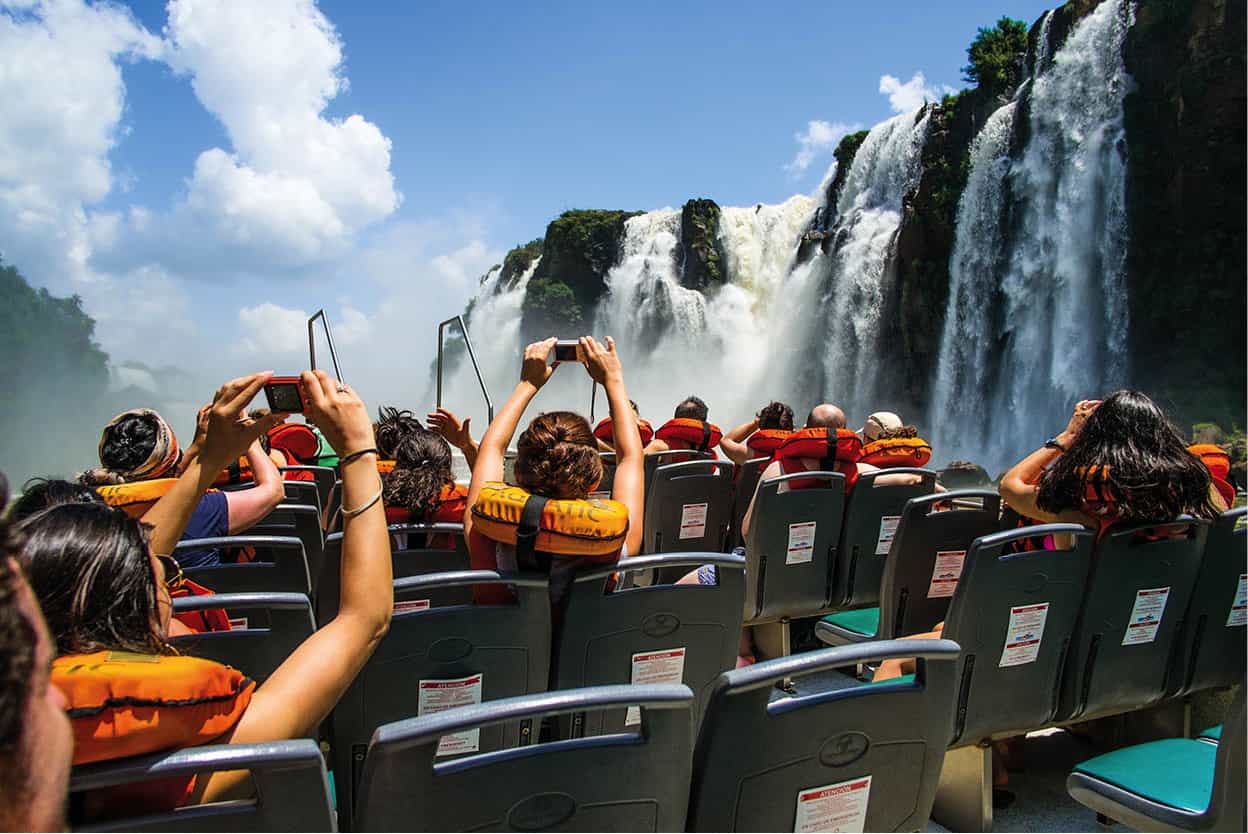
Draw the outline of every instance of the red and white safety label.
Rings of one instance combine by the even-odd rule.
[[[901,518],[900,516],[882,516],[880,526],[875,552],[875,555],[886,555],[889,551]]]
[[[1248,623],[1248,574],[1240,574],[1236,591],[1226,624],[1226,626],[1242,626]]]
[[[1011,607],[1005,642],[999,666],[1004,667],[1023,665],[1036,661],[1041,646],[1046,619],[1050,604],[1046,602],[1022,606]]]
[[[809,563],[813,561],[813,551],[817,522],[809,522],[789,524],[788,541],[785,564],[789,565]]]
[[[429,715],[457,707],[481,703],[482,677],[479,673],[464,678],[439,680],[419,680],[418,715]],[[475,752],[479,750],[479,727],[471,730],[444,736],[440,739],[436,756],[443,756]]]
[[[411,600],[395,601],[393,607],[393,614],[400,614],[415,611],[429,610],[431,604],[429,599],[421,599],[419,600]]]
[[[932,576],[927,595],[929,599],[934,598],[951,597],[954,593],[963,568],[966,550],[959,551],[943,551],[937,552]]]
[[[864,831],[871,781],[871,775],[860,778],[799,791],[797,798],[794,832],[853,832],[857,834]]]
[[[1150,643],[1155,640],[1164,612],[1171,587],[1144,589],[1138,591],[1121,644],[1122,646]]]
[[[700,538],[705,535],[708,503],[697,503],[683,505],[681,518],[679,539]]]
[[[630,683],[637,684],[682,683],[686,651],[684,647],[632,654]],[[626,725],[640,724],[640,708],[632,705],[626,712]]]

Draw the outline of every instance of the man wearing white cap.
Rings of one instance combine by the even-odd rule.
[[[901,428],[904,424],[900,417],[895,413],[884,411],[877,411],[868,416],[859,434],[865,442],[876,440],[885,432]]]

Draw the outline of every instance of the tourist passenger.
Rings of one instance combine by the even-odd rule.
[[[174,476],[200,454],[201,442],[198,425],[195,439],[183,460],[174,432],[158,413],[149,409],[135,409],[118,415],[103,430],[99,446],[99,457],[103,467],[126,483]],[[256,484],[252,487],[228,492],[210,492],[202,496],[184,530],[183,537],[187,539],[213,538],[241,534],[262,520],[281,503],[285,494],[280,472],[256,440],[244,450]],[[222,563],[222,554],[218,549],[183,552],[179,557],[183,567],[198,567]],[[257,422],[267,430],[283,420],[285,415],[269,415]],[[237,457],[223,463],[222,470],[234,462]]]
[[[392,407],[381,406],[378,410],[378,419],[374,425],[374,432],[377,439],[377,447],[383,460],[394,460],[399,443],[414,432],[425,428],[410,410],[402,410]]]
[[[174,485],[140,521],[107,507],[79,504],[56,506],[27,520],[20,530],[28,537],[21,555],[62,657],[53,665],[53,681],[65,691],[71,710],[77,698],[90,698],[76,676],[88,673],[104,677],[113,693],[123,684],[123,673],[133,679],[174,660],[186,675],[150,679],[144,692],[162,691],[149,683],[185,687],[205,677],[237,684],[217,710],[180,713],[178,721],[161,722],[158,707],[146,708],[126,722],[135,732],[124,738],[115,725],[96,727],[93,715],[73,715],[76,763],[208,743],[251,743],[303,737],[317,729],[387,631],[393,603],[391,566],[372,429],[365,406],[351,390],[319,371],[301,375],[306,410],[341,457],[344,516],[341,604],[338,615],[303,642],[259,688],[235,671],[204,660],[179,657],[168,643],[171,603],[166,585],[171,578],[166,557],[213,478],[269,425],[245,417],[245,407],[271,375],[258,374],[228,382],[216,396],[202,450]],[[219,773],[181,781],[160,793],[162,806],[245,797],[251,790],[247,773]],[[136,809],[117,806],[115,793],[88,798],[88,813],[132,814]],[[81,664],[78,656],[98,653],[92,664]]]
[[[1115,522],[1165,522],[1184,514],[1211,519],[1227,507],[1203,463],[1187,450],[1184,438],[1154,401],[1139,391],[1121,390],[1108,395],[1103,401],[1087,400],[1078,402],[1065,430],[1006,472],[1001,481],[1000,492],[1007,505],[1023,517],[1039,522],[1073,522],[1101,532]],[[1098,496],[1092,501],[1089,489]]]
[[[395,468],[383,476],[383,498],[386,508],[386,520],[390,524],[429,523],[440,522],[461,524],[466,506],[466,487],[456,484],[452,473],[450,445],[443,437],[427,429],[421,428],[403,437],[395,451]],[[454,546],[454,535],[439,535],[428,539],[422,535],[416,546],[450,548]],[[391,534],[400,549],[413,546],[407,533]]]
[[[614,443],[613,423],[609,416],[602,419],[594,428],[594,435],[598,442],[599,451],[614,452]],[[636,418],[639,433],[643,447],[649,444],[654,435],[653,429],[648,422],[642,419],[636,402],[630,399],[629,404]]]
[[[753,419],[734,428],[724,435],[720,445],[726,456],[739,466],[750,458],[769,457],[794,427],[794,413],[789,405],[774,400],[759,411]]]
[[[55,647],[37,603],[15,558],[20,549],[20,538],[7,518],[0,520],[0,720],[0,831],[65,831],[64,811],[73,751],[73,738],[65,711],[65,698],[50,679],[49,668],[55,655]],[[0,506],[7,502],[7,485],[0,476]]]
[[[35,478],[27,481],[20,496],[16,499],[8,511],[8,519],[14,523],[19,523],[29,517],[50,507],[70,503],[104,504],[104,501],[95,489],[82,483],[56,479]]]
[[[645,454],[658,452],[684,450],[692,450],[702,448],[709,450],[718,444],[718,439],[713,436],[719,434],[719,430],[708,423],[709,408],[701,398],[691,394],[675,407],[673,419],[656,430],[654,438],[645,447]],[[694,421],[708,426],[713,430],[705,445],[693,439],[692,435],[687,439],[678,439],[671,436],[666,430],[675,425],[675,421]]]
[[[553,499],[585,499],[598,488],[604,469],[588,420],[570,411],[542,413],[533,419],[517,440],[514,472],[517,485],[532,494]],[[526,407],[561,363],[547,364],[547,358],[558,339],[552,338],[526,346],[519,382],[483,436],[472,475],[464,521],[473,569],[513,571],[517,569],[515,546],[494,542],[475,529],[472,508],[487,483],[503,481],[503,457]],[[631,520],[621,551],[610,557],[612,561],[640,550],[644,501],[642,446],[613,340],[608,336],[605,346],[590,337],[581,337],[580,343],[588,376],[605,388],[614,428],[616,466],[612,487],[614,500],[625,505]],[[570,577],[570,564],[560,562],[552,566],[551,598],[558,600]],[[476,597],[483,602],[505,601],[510,594],[500,586],[480,586]]]

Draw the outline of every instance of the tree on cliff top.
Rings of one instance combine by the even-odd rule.
[[[989,94],[1009,93],[1021,83],[1023,66],[1027,48],[1028,28],[1022,21],[1002,17],[994,27],[981,27],[976,37],[967,50],[968,64],[962,68],[965,81],[976,85]]]

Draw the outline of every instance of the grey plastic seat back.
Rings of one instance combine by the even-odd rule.
[[[231,621],[232,630],[171,637],[169,642],[184,654],[211,659],[238,669],[260,684],[315,630],[310,602],[304,594],[244,593],[179,598],[172,601],[174,613],[220,608],[224,609]]]
[[[285,496],[284,503],[302,505],[315,507],[319,513],[321,509],[319,490],[314,482],[306,481],[284,481],[283,484]]]
[[[1162,698],[1167,689],[1175,640],[1194,587],[1210,524],[1203,520],[1185,519],[1173,522],[1113,529],[1102,535],[1095,552],[1080,620],[1074,634],[1065,672],[1059,718],[1063,720],[1086,719],[1151,705]]]
[[[1243,683],[1236,692],[1221,739],[1216,746],[1209,802],[1204,809],[1179,808],[1133,792],[1132,786],[1113,783],[1081,770],[1071,772],[1066,784],[1070,795],[1081,803],[1137,830],[1148,831],[1233,832],[1244,831],[1248,821],[1245,792],[1248,770],[1245,765],[1248,747],[1245,736],[1245,715],[1248,711]],[[1196,783],[1202,774],[1184,773],[1182,779]],[[1159,760],[1158,767],[1164,767],[1169,763]],[[1204,744],[1200,741],[1188,741],[1187,744]]]
[[[975,539],[998,531],[1000,499],[998,493],[981,490],[962,490],[918,497],[907,502],[889,552],[881,580],[879,628],[876,639],[889,639],[928,631],[945,618],[972,543]]]
[[[949,640],[881,641],[820,650],[768,661],[722,674],[716,684],[701,727],[695,752],[688,831],[921,830],[927,825],[952,724],[959,645]],[[778,681],[891,658],[920,658],[914,678],[868,684],[772,701],[772,694]],[[843,811],[856,805],[864,812],[855,824],[852,813],[838,821],[832,818],[838,804]],[[800,823],[815,824],[823,816],[823,826],[803,828]]]
[[[217,593],[239,593],[260,592],[309,594],[311,590],[309,567],[305,558],[303,544],[299,538],[267,535],[237,536],[180,541],[174,550],[173,557],[183,552],[208,549],[232,549],[250,548],[254,550],[254,561],[223,564],[183,569],[187,577]]]
[[[181,807],[171,811],[111,820],[106,823],[75,825],[75,831],[208,832],[335,831],[324,759],[317,744],[309,738],[252,744],[234,744],[191,747],[176,751],[80,766],[72,770],[70,794],[144,782],[154,779],[184,777],[204,773],[249,770],[256,789],[254,799]]]
[[[1223,512],[1209,531],[1197,580],[1181,630],[1171,688],[1180,694],[1241,683],[1245,677],[1245,658],[1248,653],[1246,638],[1248,613],[1242,595],[1248,582],[1248,527],[1244,523],[1248,518],[1248,506]]]
[[[744,535],[742,531],[743,520],[756,491],[757,485],[763,471],[771,458],[767,457],[750,458],[737,467],[731,539],[737,545],[744,545]]]
[[[387,633],[334,709],[332,717],[333,760],[339,811],[352,808],[369,739],[380,725],[421,715],[423,702],[426,712],[473,697],[488,701],[547,690],[551,650],[551,626],[547,577],[538,575],[506,575],[493,571],[463,571],[398,579],[394,584],[395,607],[425,599],[438,588],[480,585],[508,585],[515,589],[516,602],[498,605],[468,605],[405,611],[394,615]],[[473,739],[464,739],[460,747],[487,751],[524,745],[536,739],[539,727],[529,722],[516,721],[490,726]],[[421,827],[434,821],[421,818]]]
[[[463,536],[463,525],[450,523],[390,525],[392,572],[394,580],[412,576],[469,570],[470,562]],[[323,625],[337,615],[341,590],[342,533],[333,533],[326,537],[325,557],[316,600],[317,623]],[[470,603],[472,596],[471,589],[464,585],[432,589],[427,598],[431,607]],[[431,535],[441,539],[454,536],[455,544],[454,548],[409,546],[396,548],[396,538],[409,545],[418,544],[417,536],[427,540]]]
[[[250,535],[293,536],[303,542],[304,551],[312,581],[312,593],[316,592],[324,557],[324,532],[319,512],[312,506],[294,504],[281,504],[260,522],[246,532]]]
[[[704,551],[723,552],[731,522],[734,486],[732,476],[733,465],[730,461],[697,460],[657,467],[646,494],[644,521],[643,553]]]
[[[282,472],[311,472],[318,495],[317,507],[322,509],[328,506],[330,494],[338,477],[336,468],[325,466],[313,466],[294,465],[280,468]]]
[[[835,607],[850,609],[878,605],[880,584],[886,558],[903,509],[910,499],[934,493],[937,474],[931,470],[915,468],[896,468],[861,474],[846,501],[845,515],[835,568],[831,604]],[[875,481],[884,475],[915,474],[922,479],[919,483],[875,486]]]
[[[684,831],[692,748],[691,691],[681,684],[595,687],[520,697],[386,725],[377,731],[368,749],[356,822],[361,831],[406,831],[414,826],[431,831]],[[641,725],[637,733],[589,737],[491,753],[449,763],[436,764],[435,753],[442,735],[521,721],[537,724],[541,716],[629,706],[640,705]]]
[[[573,580],[556,641],[552,679],[556,689],[623,683],[659,682],[687,684],[695,695],[694,715],[698,717],[710,686],[721,672],[734,667],[741,625],[745,562],[742,556],[720,553],[656,554],[622,560],[618,564],[581,571]],[[664,584],[608,591],[609,581],[615,572],[652,569],[663,574],[687,573],[703,565],[715,565],[717,586]],[[573,736],[618,732],[626,727],[628,718],[636,719],[636,710],[589,715],[587,725],[575,717],[571,731]]]
[[[1070,639],[1078,617],[1090,566],[1094,536],[1091,530],[1075,524],[1046,524],[976,538],[968,552],[964,569],[948,611],[942,637],[956,641],[963,651],[958,663],[959,680],[956,717],[951,747],[974,743],[1008,731],[1024,732],[1047,726],[1057,712],[1061,677]],[[1070,549],[1011,552],[1014,546],[1028,538],[1051,536],[1059,543],[1071,545]]]
[[[703,452],[692,450],[670,450],[666,451],[647,453],[644,457],[644,475],[645,497],[647,504],[651,495],[654,474],[659,467],[682,462],[689,462],[697,460],[715,460],[715,454],[709,451]]]
[[[744,617],[746,622],[813,616],[826,608],[829,600],[830,584],[844,511],[844,475],[836,472],[806,471],[764,480],[758,488],[757,501],[746,538],[746,591]],[[816,480],[827,485],[780,492],[779,486],[795,479]]]
[[[605,492],[609,494],[612,489],[616,467],[616,456],[614,452],[609,452],[601,451],[599,453],[603,468],[603,476],[600,482],[599,488],[599,492]]]
[[[324,513],[324,528],[327,534],[341,531],[341,507],[343,487],[341,479],[337,479],[331,489]]]

